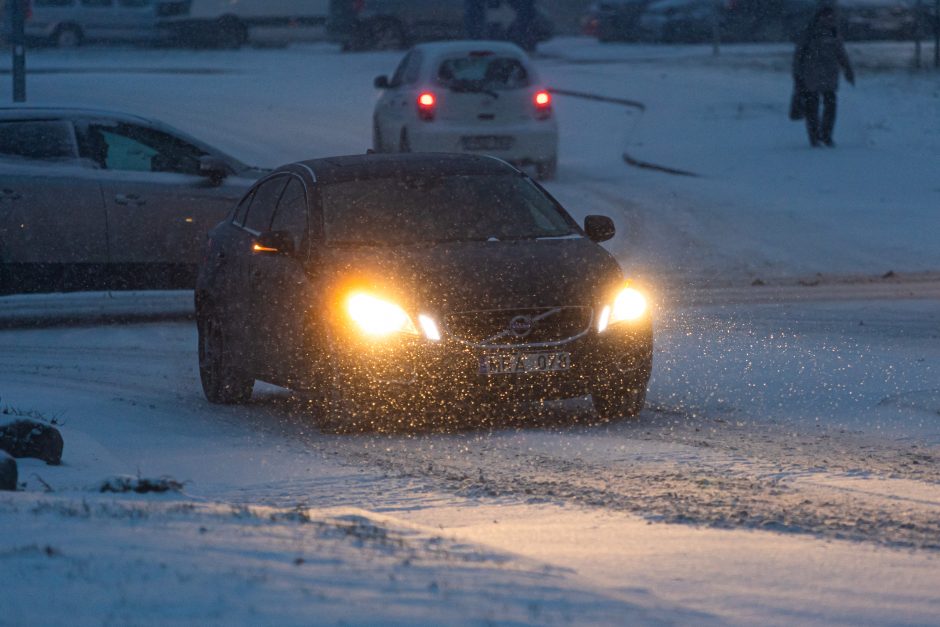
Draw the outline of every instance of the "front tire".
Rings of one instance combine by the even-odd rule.
[[[227,345],[231,340],[221,320],[213,314],[198,323],[199,363],[200,378],[205,396],[213,404],[239,404],[247,402],[251,396],[255,380],[239,370],[233,360],[231,347]]]

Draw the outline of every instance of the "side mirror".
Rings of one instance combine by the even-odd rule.
[[[280,255],[289,256],[295,254],[294,237],[287,231],[268,231],[261,234],[254,239],[252,246],[252,251],[255,254],[268,255]]]
[[[374,78],[374,87],[378,89],[388,89],[390,85],[389,84],[388,76],[382,75]]]
[[[216,186],[220,185],[230,173],[228,165],[222,160],[215,156],[207,155],[200,158],[199,164],[200,168],[200,175],[209,179],[210,183]]]
[[[616,230],[613,220],[607,216],[597,215],[590,215],[585,217],[584,226],[584,230],[589,239],[597,243],[603,242],[609,240],[614,237]]]

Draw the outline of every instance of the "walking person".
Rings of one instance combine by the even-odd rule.
[[[834,148],[833,134],[837,108],[837,93],[841,70],[848,82],[854,86],[854,73],[838,28],[835,9],[829,6],[818,9],[796,48],[793,64],[793,78],[800,97],[810,143],[814,148],[822,144]],[[823,106],[822,122],[819,115],[820,102]]]

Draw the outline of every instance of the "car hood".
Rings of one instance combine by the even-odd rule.
[[[521,308],[566,305],[592,305],[623,281],[621,266],[604,249],[586,238],[469,242],[387,247],[327,247],[312,267],[319,267],[336,287],[355,285],[389,294],[429,313],[440,313],[501,308]]]

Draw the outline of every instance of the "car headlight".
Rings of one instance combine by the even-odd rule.
[[[348,296],[346,303],[346,311],[350,318],[364,334],[377,337],[384,337],[399,333],[415,335],[419,334],[414,322],[404,309],[395,303],[361,292],[357,292]]]
[[[603,332],[612,324],[639,320],[646,315],[648,308],[648,300],[640,290],[629,286],[622,289],[614,300],[612,305],[606,305],[599,314],[597,323],[599,332]]]

